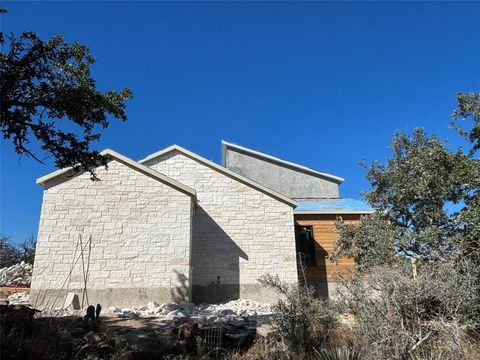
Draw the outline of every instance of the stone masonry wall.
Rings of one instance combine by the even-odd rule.
[[[197,191],[198,205],[195,211],[193,230],[193,297],[196,302],[205,301],[212,302],[238,298],[249,298],[253,300],[273,301],[272,293],[268,292],[257,285],[257,278],[265,273],[277,274],[284,280],[290,283],[297,282],[293,212],[291,207],[249,186],[239,182],[197,161],[178,152],[172,152],[160,158],[153,159],[143,164],[193,188]]]
[[[84,265],[88,271],[88,293],[90,303],[100,302],[104,307],[109,305],[128,306],[145,303],[151,300],[169,300],[173,297],[186,297],[178,301],[188,301],[192,203],[192,198],[117,161],[109,162],[108,171],[98,167],[98,175],[101,181],[91,182],[88,172],[66,180],[52,180],[44,190],[32,286],[32,294],[37,305],[45,305],[58,297],[56,304],[60,304],[66,293],[66,286],[79,292],[84,286],[82,263],[77,243],[81,233],[84,247],[91,240],[91,248],[87,245],[84,251]],[[69,281],[69,274],[75,254],[78,259]]]

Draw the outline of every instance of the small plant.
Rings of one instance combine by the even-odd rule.
[[[323,348],[319,350],[314,349],[314,353],[312,357],[313,360],[358,360],[362,359],[360,352],[350,348]]]
[[[447,360],[451,359],[451,356],[449,356],[440,350],[435,350],[431,348],[427,348],[420,351],[415,352],[410,354],[409,360]]]
[[[278,276],[273,276],[268,274],[263,276],[258,280],[263,286],[271,288],[279,294],[280,298],[274,308],[276,315],[274,326],[278,329],[280,335],[285,342],[289,350],[296,353],[298,358],[300,353],[311,352],[314,346],[325,343],[328,339],[333,329],[338,324],[338,314],[332,309],[327,301],[320,300],[314,297],[314,289],[305,285],[295,284],[293,285],[282,282]]]

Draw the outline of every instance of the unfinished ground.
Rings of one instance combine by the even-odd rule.
[[[68,309],[34,309],[29,305],[27,293],[19,292],[9,296],[4,301],[10,305],[2,305],[2,343],[10,345],[2,349],[2,359],[14,358],[35,359],[51,358],[53,353],[57,359],[74,358],[78,359],[95,356],[99,358],[121,357],[128,359],[152,359],[162,357],[166,354],[196,356],[200,354],[218,355],[229,351],[247,349],[259,336],[264,337],[272,333],[273,329],[269,324],[273,317],[269,304],[259,304],[245,299],[221,304],[176,304],[170,303],[160,304],[152,302],[137,308],[111,308],[103,309],[98,320],[85,319],[86,309],[78,310]]]

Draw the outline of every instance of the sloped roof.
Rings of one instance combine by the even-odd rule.
[[[212,169],[237,181],[257,190],[270,196],[275,199],[296,208],[297,203],[293,200],[281,194],[263,186],[230,170],[200,156],[178,145],[173,145],[164,149],[154,153],[137,162],[141,164],[175,151],[180,153]]]
[[[279,165],[293,169],[299,170],[310,175],[318,177],[329,180],[338,184],[342,183],[344,180],[343,178],[330,174],[321,172],[307,167],[302,165],[291,162],[257,151],[222,140],[222,165],[226,167],[226,152],[227,148],[231,148],[239,151],[243,153],[249,154],[255,157],[263,159],[267,161],[275,163]]]
[[[366,202],[360,200],[348,198],[340,198],[338,199],[329,199],[307,200],[297,200],[298,206],[294,211],[294,214],[367,214],[375,212]]]
[[[137,162],[117,152],[110,149],[106,149],[99,154],[109,156],[121,163],[141,173],[165,184],[196,199],[196,191],[193,189],[169,177],[156,171]],[[71,170],[71,168],[63,168],[65,169],[60,169],[41,177],[36,180],[36,183],[43,186],[48,182],[54,179],[68,174]],[[65,180],[69,179],[66,176]]]

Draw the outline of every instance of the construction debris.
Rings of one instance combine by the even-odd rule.
[[[132,318],[141,317],[151,317],[160,318],[168,322],[175,322],[181,319],[191,319],[205,325],[230,322],[240,322],[249,319],[255,320],[268,317],[273,314],[270,305],[266,304],[261,304],[247,300],[236,300],[218,304],[201,304],[197,305],[191,304],[181,304],[169,303],[159,304],[155,302],[150,302],[145,306],[127,308],[111,307],[107,309],[106,313],[113,313],[121,317]]]
[[[78,295],[73,292],[68,292],[65,299],[63,308],[66,309],[70,307],[75,310],[79,310],[80,308],[80,304]]]
[[[228,347],[240,347],[249,344],[255,336],[257,326],[259,330],[259,335],[266,336],[274,330],[270,328],[262,328],[265,322],[269,322],[272,318],[272,310],[269,304],[261,304],[247,300],[236,300],[219,304],[183,304],[150,302],[144,306],[128,308],[111,307],[105,310],[106,314],[115,315],[122,318],[131,319],[154,318],[158,327],[158,331],[165,334],[173,333],[178,330],[180,342],[187,349],[193,348],[189,333],[197,335],[200,328],[203,340],[202,346],[206,349],[215,348],[220,343]],[[96,309],[92,306],[82,310],[75,310],[71,307],[54,309],[43,309],[38,317],[71,317],[81,316],[87,312],[84,322],[85,327],[91,330],[98,327],[101,308],[98,304]],[[8,297],[8,304],[24,305],[29,306],[29,297],[27,293],[17,293]],[[130,339],[133,333],[125,339],[129,343],[137,343],[139,339]]]
[[[7,297],[8,305],[23,305],[28,306],[30,305],[29,300],[29,294],[26,292],[17,292]]]
[[[33,268],[31,264],[26,263],[22,261],[21,263],[13,265],[9,267],[5,267],[0,269],[0,286],[20,286],[29,287],[31,282]]]
[[[191,320],[203,325],[210,325],[222,323],[227,323],[239,324],[248,320],[268,320],[272,315],[272,310],[270,304],[262,304],[247,300],[236,300],[218,304],[201,304],[195,305],[190,303],[186,304],[165,303],[149,302],[148,305],[129,308],[122,308],[114,306],[108,308],[103,312],[125,318],[155,318],[166,323],[176,323],[180,321],[184,322]],[[47,315],[64,316],[78,315],[83,310],[70,306],[66,308],[48,309],[41,309],[43,314]],[[29,294],[26,292],[19,292],[11,295],[7,298],[9,305],[29,305]],[[96,307],[95,311],[100,312],[101,308]]]
[[[92,305],[81,310],[74,310],[72,306],[64,308],[37,310],[29,306],[27,293],[15,293],[8,298],[9,305],[3,305],[0,310],[2,326],[6,325],[13,330],[19,324],[18,329],[33,329],[33,321],[37,321],[39,327],[54,321],[62,326],[72,342],[65,345],[73,352],[73,358],[81,358],[91,354],[105,356],[122,351],[125,359],[150,358],[162,358],[166,349],[173,354],[182,354],[193,356],[204,354],[214,354],[231,349],[244,349],[250,346],[258,335],[267,336],[257,332],[272,314],[270,306],[246,300],[239,300],[218,304],[180,304],[151,302],[144,306],[128,308],[111,307],[106,310],[107,315],[99,319],[102,310],[99,304],[96,308]],[[115,337],[108,337],[105,328],[115,333]],[[270,326],[264,333],[270,334],[273,330]]]

